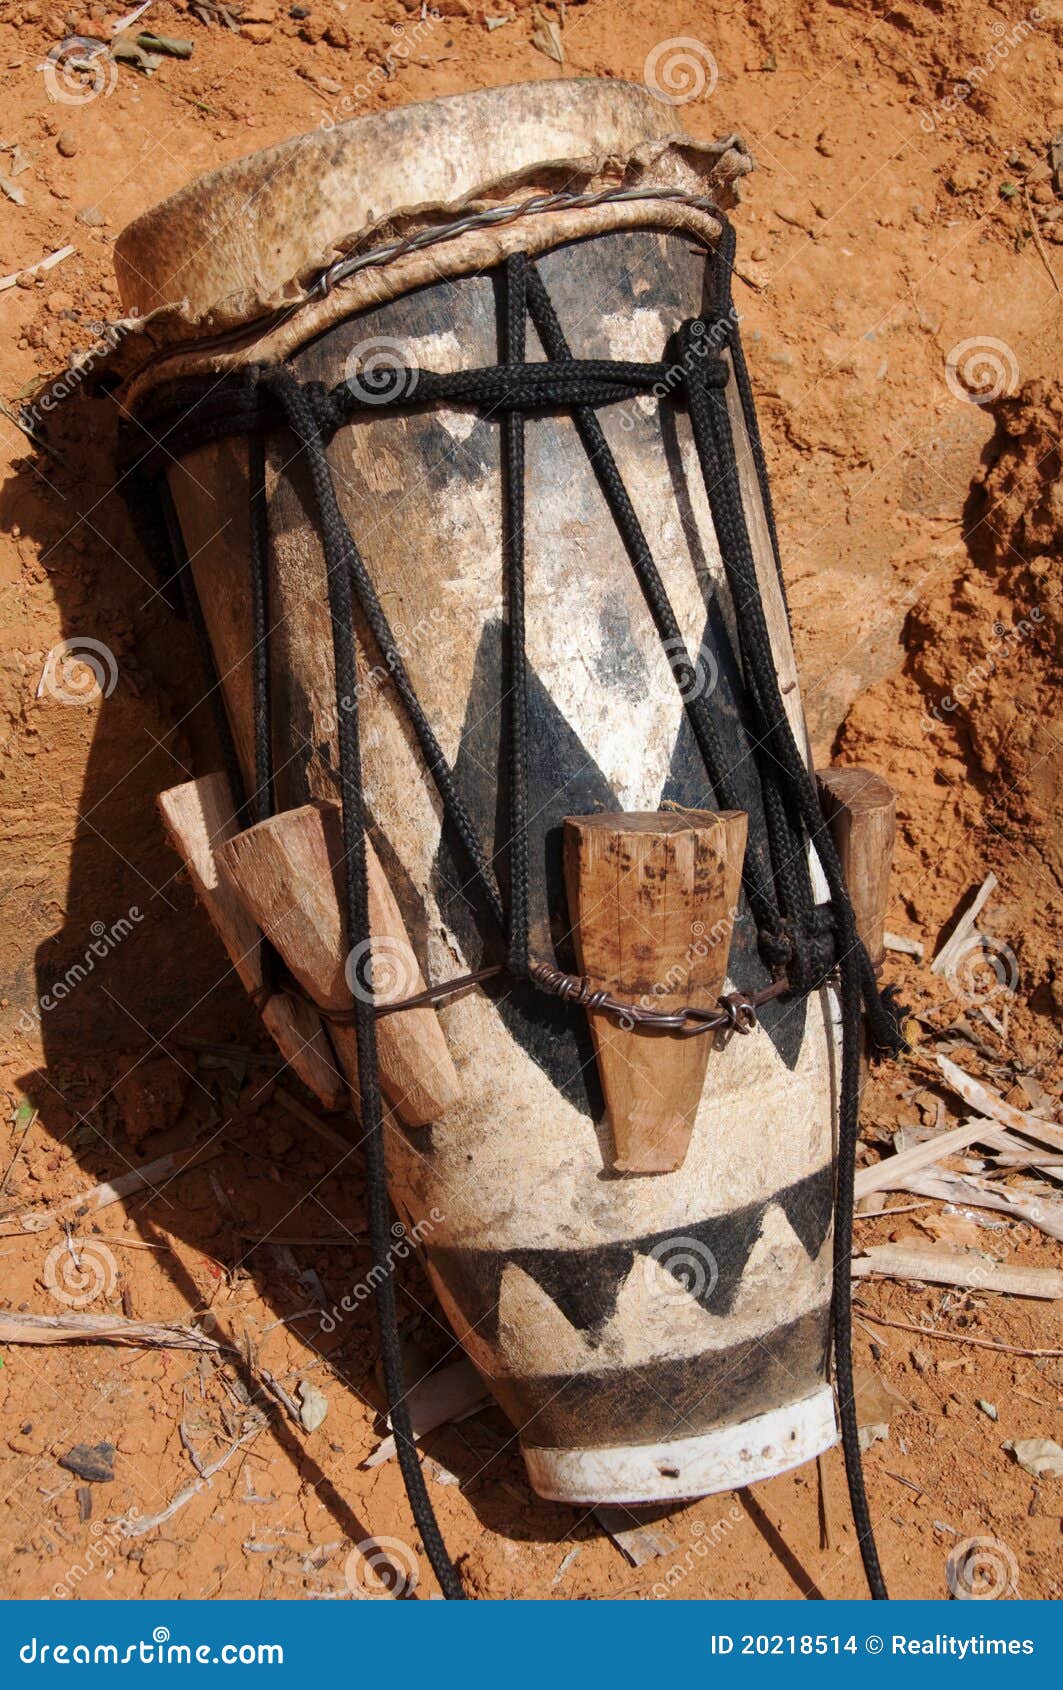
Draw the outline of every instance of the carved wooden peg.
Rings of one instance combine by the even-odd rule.
[[[737,811],[719,813],[676,809],[661,812],[602,814],[565,819],[565,873],[578,966],[595,990],[604,989],[619,999],[659,1010],[715,1007],[725,987],[732,930],[739,898],[747,829],[747,814]],[[692,1037],[660,1029],[626,1028],[606,1013],[589,1014],[601,1082],[614,1139],[616,1171],[654,1174],[676,1170],[684,1160],[703,1090],[713,1038],[708,1033]]]
[[[338,807],[318,802],[282,813],[237,835],[217,851],[218,868],[277,949],[300,987],[326,1011],[347,1012],[355,1002],[350,979],[365,979],[370,965],[375,995],[395,1001],[420,994],[427,989],[380,860],[367,839],[372,960],[350,956],[339,883],[342,873],[343,847]],[[389,1104],[407,1125],[423,1126],[437,1120],[460,1095],[459,1081],[435,1009],[426,1007],[400,1011],[376,1021],[381,1088]],[[354,1027],[332,1019],[329,1032],[357,1100],[357,1041]],[[386,995],[379,976],[387,976]]]
[[[879,775],[860,767],[839,767],[817,770],[821,799],[848,888],[857,930],[873,964],[878,965],[884,956],[883,938],[895,833],[896,793]]]
[[[864,768],[849,766],[817,770],[822,808],[827,819],[849,893],[857,931],[874,966],[883,962],[885,920],[895,835],[896,794],[883,778]],[[860,1080],[861,1093],[867,1080],[868,1064],[866,1049],[861,1053]]]
[[[173,845],[183,861],[198,898],[218,934],[245,989],[254,996],[263,986],[258,929],[227,882],[220,881],[213,852],[237,833],[234,802],[226,775],[216,772],[160,793],[156,802]],[[316,1010],[300,998],[282,993],[268,997],[261,1010],[262,1020],[291,1068],[328,1109],[339,1110],[347,1105],[344,1078]]]

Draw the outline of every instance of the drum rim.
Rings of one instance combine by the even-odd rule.
[[[300,304],[303,284],[381,230],[402,234],[421,216],[437,222],[478,200],[500,201],[564,184],[577,188],[634,185],[704,189],[710,177],[727,210],[726,185],[753,165],[736,136],[713,142],[695,141],[682,127],[674,109],[634,82],[585,77],[544,79],[454,94],[353,117],[328,129],[312,131],[228,162],[190,182],[125,226],[114,247],[119,290],[131,325],[156,315],[159,338],[169,342],[240,329],[270,311]],[[427,163],[411,170],[409,153],[414,144]]]

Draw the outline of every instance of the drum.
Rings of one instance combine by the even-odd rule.
[[[535,1491],[570,1503],[653,1503],[747,1485],[817,1456],[837,1438],[828,1363],[834,1141],[840,1082],[837,993],[828,982],[782,992],[750,884],[785,889],[778,788],[758,725],[763,706],[695,424],[690,360],[711,359],[734,441],[736,480],[786,729],[808,763],[801,702],[762,469],[730,322],[713,305],[714,253],[749,157],[735,138],[705,146],[677,130],[675,111],[633,85],[564,80],[470,94],[359,119],[223,167],[132,224],[115,249],[122,295],[141,315],[127,346],[123,403],[139,421],[130,456],[168,506],[169,539],[212,652],[246,791],[260,789],[264,756],[276,810],[319,819],[352,798],[341,728],[353,702],[335,678],[334,571],[351,563],[341,528],[353,538],[390,634],[356,601],[359,792],[367,837],[405,939],[378,943],[371,989],[377,1009],[417,996],[452,1065],[428,1111],[383,1114],[388,1187],[397,1212],[424,1250],[432,1284],[455,1334],[517,1430]],[[745,882],[726,921],[730,1029],[708,1032],[687,1139],[676,1166],[618,1168],[587,987],[580,988],[565,860],[566,818],[715,815],[731,809],[750,818]],[[506,913],[521,889],[532,973],[506,967],[512,950],[402,693],[407,683],[423,712]],[[268,409],[258,445],[232,416],[267,392],[279,367],[293,378],[322,443],[338,524],[294,407]],[[824,909],[823,852],[796,826],[791,849]],[[521,493],[522,605],[506,572],[516,483]],[[651,946],[634,995],[649,1012],[677,986],[654,978]],[[690,919],[683,982],[715,940]],[[510,760],[515,731],[524,735],[526,780],[514,796]],[[638,545],[639,532],[675,621],[667,622]],[[703,754],[709,732],[728,778],[716,784]],[[270,929],[297,980],[313,984],[315,963],[294,961]],[[332,1038],[336,1001],[308,989]],[[674,841],[658,875],[666,890],[682,854]],[[269,746],[255,741],[261,701],[268,701]],[[496,372],[523,363],[521,394]],[[463,991],[432,997],[440,982],[470,977]],[[513,861],[515,802],[525,855]],[[399,1034],[402,1011],[376,1023]]]

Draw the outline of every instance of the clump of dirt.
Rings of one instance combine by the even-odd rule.
[[[905,629],[906,658],[902,671],[871,688],[854,703],[839,739],[844,758],[880,768],[899,790],[900,833],[895,873],[909,914],[933,945],[980,869],[996,871],[1007,903],[1004,920],[1021,970],[1014,986],[1032,1010],[1063,1011],[1063,971],[1059,962],[1063,922],[1063,845],[1058,824],[1063,768],[1057,716],[1063,649],[1063,606],[1060,595],[1063,560],[1063,496],[1059,445],[1063,398],[1058,388],[1034,381],[995,406],[997,433],[972,488],[966,512],[967,551],[958,569],[935,581],[914,604]]]

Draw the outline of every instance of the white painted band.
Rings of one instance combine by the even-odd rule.
[[[808,1397],[742,1422],[693,1437],[663,1443],[583,1449],[524,1447],[523,1452],[530,1481],[537,1494],[545,1499],[579,1504],[634,1504],[684,1500],[739,1488],[774,1476],[815,1458],[838,1441],[832,1389],[825,1385]]]

